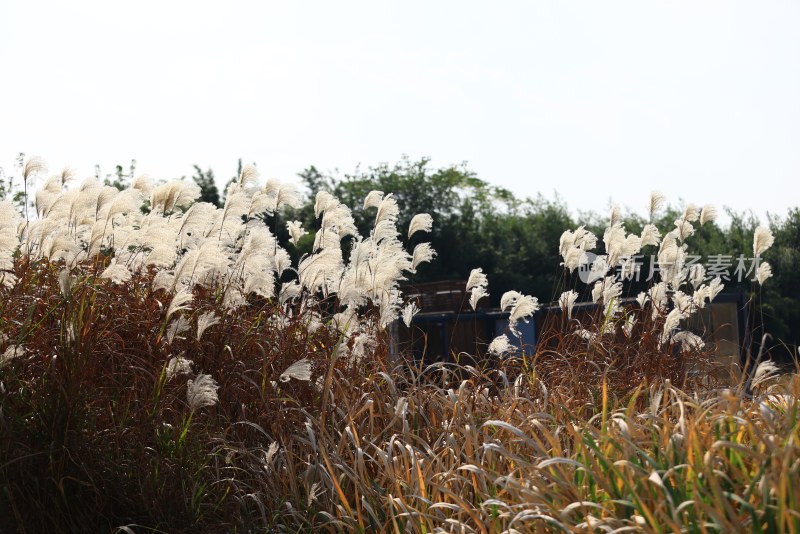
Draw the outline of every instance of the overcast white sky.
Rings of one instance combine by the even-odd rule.
[[[293,181],[300,170],[312,164],[323,170],[351,171],[356,167],[430,155],[437,167],[465,161],[481,178],[525,196],[560,194],[571,209],[605,210],[609,200],[643,212],[650,189],[660,189],[676,204],[678,199],[781,214],[800,203],[800,3],[795,0],[750,2],[443,2],[176,2],[50,2],[3,0],[0,12],[0,165],[11,172],[17,152],[44,156],[54,171],[68,164],[82,177],[91,175],[97,162],[107,171],[136,158],[139,172],[163,179],[192,174],[192,163],[212,168],[221,180],[234,175],[237,157],[257,164],[263,175]]]

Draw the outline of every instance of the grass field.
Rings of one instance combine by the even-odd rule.
[[[790,376],[779,379],[769,363],[760,365],[753,380],[724,386],[713,382],[714,352],[680,325],[722,291],[721,283],[682,265],[694,227],[713,219],[713,207],[689,208],[668,232],[648,226],[642,235],[628,235],[617,212],[611,214],[594,285],[568,288],[558,301],[565,314],[549,325],[537,346],[521,354],[501,335],[474,364],[442,363],[425,366],[403,355],[389,355],[389,324],[411,318],[416,310],[397,290],[401,281],[436,254],[424,244],[407,252],[402,239],[436,223],[422,215],[407,229],[396,229],[398,206],[392,195],[370,194],[364,206],[375,209],[376,223],[369,236],[358,236],[347,207],[323,192],[315,201],[319,219],[314,252],[293,264],[262,218],[300,200],[295,190],[275,182],[260,185],[254,172],[246,168],[221,209],[195,201],[199,191],[183,181],[157,185],[138,180],[124,192],[89,181],[70,189],[56,176],[35,194],[35,213],[20,215],[8,201],[0,205],[0,531],[9,532],[300,532],[315,528],[334,531],[459,532],[601,531],[606,532],[800,532],[799,382]],[[632,307],[619,304],[626,284],[612,274],[643,247],[655,247],[662,274]],[[559,245],[567,272],[576,270],[599,239],[582,229],[565,232]],[[509,335],[540,306],[536,298],[509,291],[500,304],[510,313]],[[580,325],[570,315],[580,291],[599,304],[592,321]],[[474,305],[490,290],[483,272],[475,270],[468,284]],[[756,257],[772,244],[769,230],[758,228],[753,244]],[[288,228],[295,242],[305,230],[290,221]],[[763,262],[758,283],[767,282],[770,267]],[[687,366],[707,371],[689,376]]]

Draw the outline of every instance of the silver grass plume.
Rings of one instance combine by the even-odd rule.
[[[143,195],[147,195],[152,189],[152,183],[149,177],[145,175],[141,175],[136,177],[131,184],[131,187],[140,191]]]
[[[132,278],[132,274],[128,268],[124,265],[116,263],[112,263],[100,274],[101,278],[108,278],[115,284],[121,284],[126,282]]]
[[[288,301],[296,298],[301,295],[302,289],[300,285],[295,279],[290,282],[283,283],[279,292],[279,302],[283,305]]]
[[[721,292],[724,287],[721,278],[716,278],[709,283],[709,292],[708,297],[710,301],[713,301],[717,295]]]
[[[689,222],[694,222],[698,220],[699,215],[697,207],[693,203],[689,203],[686,207],[682,215],[682,219]]]
[[[363,205],[363,210],[372,207],[377,208],[382,200],[384,195],[382,191],[373,190],[366,196]]]
[[[539,308],[538,299],[535,297],[527,295],[523,295],[517,299],[517,302],[511,310],[509,318],[509,327],[510,331],[520,338],[519,332],[516,327],[519,320],[523,320],[527,323],[529,317],[535,313]]]
[[[500,308],[502,311],[506,311],[516,304],[517,302],[523,295],[522,293],[512,290],[511,290],[504,293],[501,297],[500,304]]]
[[[609,228],[622,224],[622,217],[621,212],[619,206],[613,205],[610,214]]]
[[[411,272],[416,272],[418,265],[424,262],[429,262],[435,258],[436,253],[429,243],[421,243],[415,246],[412,256]]]
[[[705,344],[699,336],[687,331],[682,331],[675,333],[672,337],[672,341],[681,343],[681,350],[685,352],[701,350],[705,347]]]
[[[68,298],[71,296],[75,282],[76,282],[76,277],[70,275],[69,269],[65,268],[59,274],[59,286],[61,293],[64,298]]]
[[[311,381],[311,363],[308,359],[304,358],[292,364],[280,375],[279,380],[282,382],[287,382],[291,379],[294,379],[302,381]]]
[[[257,183],[259,178],[259,174],[257,169],[255,165],[251,164],[245,164],[242,168],[241,172],[238,178],[237,182],[240,188],[245,188],[249,186]]]
[[[399,214],[399,207],[396,200],[390,192],[383,198],[378,206],[375,221],[375,225],[384,220],[396,221]]]
[[[208,328],[220,322],[220,318],[212,311],[210,311],[202,314],[198,317],[197,324],[196,340],[199,342],[203,334]]]
[[[569,270],[570,274],[576,269],[588,263],[588,256],[586,252],[576,247],[571,247],[565,252],[563,265]]]
[[[357,334],[353,339],[353,342],[351,354],[351,359],[353,362],[357,362],[370,355],[374,354],[374,350],[377,346],[377,341],[373,336],[365,332]]]
[[[332,194],[328,192],[323,190],[318,192],[316,196],[314,208],[315,213],[315,217],[319,217],[323,213],[329,209],[336,206],[339,202]]]
[[[409,225],[408,234],[408,239],[414,234],[419,231],[429,232],[432,230],[433,220],[432,216],[426,213],[422,213],[414,216],[411,220]]]
[[[28,181],[33,179],[38,174],[47,172],[47,166],[43,158],[36,156],[32,156],[25,161],[22,171],[23,181],[27,184]]]
[[[715,207],[711,204],[705,204],[702,209],[699,221],[701,226],[708,222],[712,222],[716,220],[717,216],[717,212]]]
[[[204,407],[215,405],[219,401],[217,391],[219,387],[214,379],[210,375],[204,374],[199,374],[196,379],[187,381],[187,401],[192,412]]]
[[[301,221],[288,221],[287,224],[287,229],[290,236],[290,240],[297,248],[299,240],[309,232],[303,229]]]
[[[774,237],[770,229],[763,226],[758,226],[754,233],[753,252],[755,257],[759,257],[764,252],[774,243]]]
[[[760,284],[758,285],[763,285],[765,281],[769,278],[773,276],[770,264],[767,262],[762,262],[759,266],[756,273],[756,281]]]
[[[678,328],[681,319],[685,318],[685,314],[679,309],[675,308],[667,314],[659,340],[659,347],[671,339],[673,332]]]
[[[188,374],[192,372],[192,362],[189,360],[180,356],[172,357],[168,362],[165,372],[167,380],[171,380],[175,376],[179,374]]]
[[[516,347],[512,344],[510,342],[509,338],[504,334],[497,337],[490,343],[488,348],[488,352],[497,356],[504,356],[505,354],[512,353],[516,351]]]
[[[182,287],[173,297],[168,308],[165,320],[167,320],[175,313],[179,311],[188,309],[189,308],[187,304],[193,300],[193,295],[191,291],[184,287]]]
[[[691,296],[688,295],[682,291],[678,290],[675,290],[672,296],[672,301],[675,308],[681,311],[685,318],[695,311],[694,302]]]
[[[678,240],[682,242],[692,235],[693,235],[695,230],[691,222],[685,218],[676,219],[674,223],[676,227],[675,231],[675,235]]]
[[[472,270],[468,279],[466,287],[466,290],[471,292],[470,300],[469,301],[471,306],[475,311],[477,308],[477,304],[480,299],[489,295],[487,290],[488,284],[488,279],[480,267]]]
[[[179,316],[171,322],[166,331],[165,336],[167,344],[170,345],[177,339],[184,339],[179,336],[190,329],[190,321],[183,316]]]
[[[579,295],[575,290],[568,290],[570,291],[563,292],[559,298],[559,304],[563,311],[567,314],[567,318],[571,320],[572,311],[575,303]]]
[[[656,213],[662,208],[665,202],[665,198],[663,194],[658,191],[652,191],[650,195],[649,210],[649,218],[650,222],[652,222]]]
[[[655,225],[647,223],[644,227],[641,234],[641,245],[642,247],[650,245],[654,245],[658,246],[660,242],[661,236],[659,231]]]
[[[300,208],[302,204],[299,194],[295,185],[280,182],[276,180],[269,179],[262,190],[262,191],[274,199],[273,205],[275,211],[279,210],[281,206],[286,205],[296,209]]]
[[[419,310],[415,302],[408,302],[402,311],[402,318],[405,326],[410,328],[413,318],[419,311]]]

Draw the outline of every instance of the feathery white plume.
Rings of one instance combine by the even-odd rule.
[[[504,334],[497,337],[489,344],[488,351],[490,353],[498,356],[502,356],[508,353],[516,351],[516,347],[512,344],[510,342],[509,338]]]
[[[694,302],[692,297],[683,292],[679,290],[675,290],[672,296],[672,301],[675,308],[679,310],[686,316],[687,316],[694,311],[693,306]]]
[[[665,201],[665,198],[663,194],[657,191],[652,191],[650,195],[649,210],[649,219],[652,223],[655,213],[658,212],[662,208]]]
[[[536,312],[539,308],[538,299],[535,297],[524,295],[517,299],[516,303],[510,312],[509,321],[509,329],[519,338],[519,332],[516,327],[519,320],[523,320],[528,323],[528,318]]]
[[[179,374],[188,374],[192,372],[192,362],[181,356],[170,358],[166,370],[166,378],[169,380]]]
[[[708,287],[709,287],[708,297],[710,301],[713,301],[717,295],[721,292],[724,287],[721,278],[716,278],[710,282]]]
[[[684,218],[680,218],[675,220],[676,231],[675,229],[677,239],[682,242],[692,235],[693,235],[695,230],[693,226],[689,221]]]
[[[689,222],[694,222],[698,220],[698,209],[693,203],[689,203],[686,207],[682,215],[682,219]]]
[[[506,292],[501,296],[500,305],[500,309],[503,311],[507,311],[511,307],[515,305],[519,298],[523,296],[522,293],[512,290]]]
[[[592,288],[592,303],[598,303],[598,302],[602,296],[603,289],[604,283],[602,280],[598,280]]]
[[[399,207],[396,200],[391,193],[383,198],[378,206],[378,208],[375,220],[375,225],[384,220],[389,220],[396,221],[399,214]]]
[[[659,346],[660,346],[667,342],[672,337],[672,333],[678,328],[680,321],[684,316],[680,309],[676,308],[668,313],[665,320],[662,333],[659,339]]]
[[[303,204],[296,186],[293,184],[276,182],[278,183],[272,187],[275,187],[275,210],[279,209],[284,205],[288,206],[295,209],[299,209]]]
[[[641,246],[643,247],[649,245],[659,245],[661,237],[660,233],[656,226],[648,223],[644,227],[641,234]]]
[[[408,302],[402,311],[402,318],[404,323],[406,327],[410,327],[414,316],[419,312],[419,310],[415,302]]]
[[[187,399],[189,406],[192,411],[205,407],[214,405],[219,401],[217,391],[219,387],[214,379],[210,375],[204,374],[199,374],[196,379],[187,381]]]
[[[415,215],[411,220],[409,225],[408,234],[408,238],[409,238],[418,231],[422,231],[429,232],[432,230],[433,220],[432,216],[426,213],[421,213]]]
[[[290,239],[293,244],[297,246],[299,241],[302,237],[308,233],[308,232],[304,230],[300,221],[288,221],[287,224],[287,229],[290,235]]]
[[[151,181],[147,175],[141,175],[132,180],[131,187],[140,191],[144,195],[148,194],[152,189],[152,185]]]
[[[181,310],[188,309],[187,303],[191,302],[193,298],[193,295],[191,291],[184,287],[182,288],[174,295],[168,308],[165,320],[167,320],[175,313]]]
[[[563,292],[559,298],[559,304],[562,309],[567,313],[568,319],[571,319],[571,316],[574,305],[579,295],[575,290],[568,290],[570,291]]]
[[[758,257],[774,243],[774,236],[769,228],[762,226],[758,226],[754,233],[754,237],[753,248],[754,256]]]
[[[240,175],[238,179],[238,184],[241,188],[245,188],[249,185],[258,183],[259,174],[257,168],[252,164],[245,164],[242,169]]]
[[[372,207],[377,208],[380,204],[383,198],[384,194],[382,191],[373,190],[367,195],[364,201],[363,208],[366,209]]]
[[[26,183],[34,178],[38,174],[47,172],[47,166],[45,162],[41,157],[35,156],[30,156],[25,162],[22,170],[23,180]]]
[[[167,344],[170,345],[177,339],[184,339],[178,337],[183,333],[190,329],[190,321],[183,316],[179,316],[171,322],[166,331],[165,336]]]
[[[717,211],[715,207],[711,204],[705,204],[702,209],[699,221],[701,226],[708,222],[713,222],[717,217]]]
[[[339,204],[339,201],[330,193],[321,189],[316,195],[314,208],[315,212],[315,217],[319,217],[323,213],[329,209]]]
[[[756,273],[756,279],[759,285],[763,285],[765,281],[769,278],[773,276],[770,264],[767,262],[762,262],[759,266]]]
[[[622,225],[622,217],[621,212],[619,206],[613,205],[611,209],[610,215],[609,228],[612,228],[618,225]]]
[[[200,341],[201,338],[206,329],[220,322],[220,319],[213,311],[209,311],[202,314],[198,317],[197,324],[196,340]]]
[[[131,279],[132,274],[124,264],[113,263],[107,267],[100,276],[103,278],[108,278],[115,284],[121,284]]]
[[[287,382],[293,378],[302,381],[311,381],[311,363],[308,359],[304,358],[292,364],[280,375],[279,380],[282,382]]]
[[[489,295],[487,290],[488,284],[488,279],[480,267],[472,270],[468,279],[466,287],[466,291],[471,291],[470,302],[471,307],[475,310],[477,309],[477,304],[480,299]]]
[[[672,342],[679,342],[681,345],[681,350],[685,352],[691,351],[702,350],[705,346],[705,344],[699,336],[687,331],[681,331],[675,333],[672,337]]]
[[[353,341],[351,356],[351,361],[356,362],[360,361],[364,358],[375,353],[371,352],[377,347],[377,342],[373,335],[363,332],[356,335]]]
[[[424,262],[430,262],[435,257],[436,253],[429,243],[421,243],[415,246],[412,257],[411,272],[416,272],[417,266]]]

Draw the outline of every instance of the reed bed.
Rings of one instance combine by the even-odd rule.
[[[612,212],[590,294],[598,311],[581,325],[571,314],[579,293],[569,289],[558,300],[563,314],[545,323],[538,346],[519,352],[508,340],[539,305],[536,298],[509,291],[500,302],[510,315],[509,331],[491,342],[483,354],[453,355],[460,363],[421,364],[401,350],[391,352],[390,324],[402,320],[410,325],[417,306],[403,302],[398,283],[436,254],[424,243],[407,252],[396,227],[398,207],[391,195],[372,192],[363,206],[377,210],[371,235],[359,237],[346,207],[324,192],[315,200],[320,223],[313,252],[294,263],[265,224],[265,216],[300,201],[295,191],[274,182],[260,187],[253,169],[245,169],[221,210],[194,202],[198,192],[185,184],[152,185],[142,180],[121,193],[88,181],[70,190],[66,173],[52,178],[37,194],[35,216],[17,214],[9,203],[0,205],[0,528],[6,532],[295,532],[311,530],[374,532],[800,532],[800,450],[796,375],[780,378],[770,361],[732,385],[715,382],[714,353],[695,335],[681,330],[682,321],[714,299],[722,285],[681,264],[695,223],[713,220],[713,207],[689,208],[664,237],[652,226],[639,236],[627,234],[618,213]],[[662,277],[631,304],[622,303],[623,287],[612,270],[631,268],[626,258],[646,246],[657,246]],[[581,266],[598,239],[581,228],[565,232],[560,245],[567,273]],[[473,308],[489,293],[486,277],[476,268],[467,284]],[[756,257],[772,244],[768,230],[758,229],[753,250]],[[421,213],[404,235],[428,231],[434,222]],[[294,244],[305,231],[295,220],[286,225]],[[758,284],[770,277],[768,264],[761,263]]]

